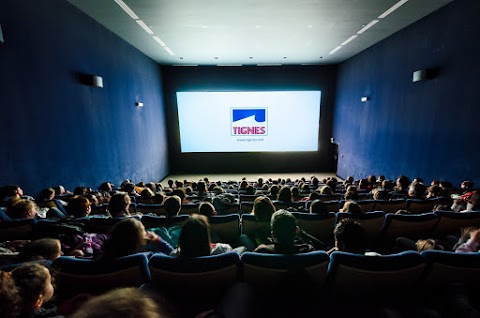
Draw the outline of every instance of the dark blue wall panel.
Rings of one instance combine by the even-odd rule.
[[[172,172],[179,173],[242,173],[283,172],[287,171],[300,172],[333,171],[334,167],[333,162],[333,149],[329,141],[332,133],[332,122],[337,66],[283,66],[261,67],[253,66],[231,67],[164,67],[163,71],[165,82],[164,88],[165,94],[165,100],[169,125],[170,165]],[[318,152],[242,153],[181,153],[175,92],[180,91],[257,91],[277,90],[318,90],[322,91],[321,100],[319,137],[319,148]],[[292,122],[290,126],[285,128],[296,138],[305,138],[296,133],[295,127],[303,123]],[[212,131],[212,142],[215,142],[215,127],[204,127]]]
[[[458,0],[341,64],[339,69],[334,121],[334,136],[339,144],[338,176],[344,177],[351,175],[358,178],[373,174],[383,174],[392,179],[403,173],[411,178],[418,176],[428,181],[434,179],[449,180],[458,185],[464,179],[480,180],[480,170],[475,167],[480,159],[475,140],[480,116],[479,89],[480,59],[480,19],[480,1]],[[412,83],[412,74],[415,70],[431,68],[437,73],[434,78],[423,82]],[[371,99],[365,103],[359,101],[363,95]]]
[[[84,14],[63,0],[1,0],[0,5],[0,21],[6,42],[0,46],[0,129],[1,135],[0,184],[17,183],[23,186],[27,193],[33,194],[45,187],[61,183],[70,188],[80,185],[96,187],[102,182],[108,180],[118,184],[123,178],[130,178],[136,181],[157,181],[168,175],[168,153],[164,112],[161,69],[156,63]],[[96,88],[84,84],[84,74],[95,74],[103,77],[105,88]],[[144,102],[144,107],[135,107],[135,101]]]

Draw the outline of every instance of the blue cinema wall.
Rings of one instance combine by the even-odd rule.
[[[70,188],[80,185],[96,188],[102,182],[108,180],[117,184],[127,177],[135,181],[158,181],[168,174],[168,154],[164,111],[161,69],[158,64],[90,18],[64,0],[1,0],[0,5],[0,17],[5,43],[0,45],[0,132],[2,137],[0,163],[0,185],[13,183],[20,184],[28,194],[36,195],[42,188],[61,183]],[[104,87],[100,88],[84,85],[84,74],[95,74],[103,77]],[[145,107],[134,107],[137,101],[143,102]]]
[[[457,0],[341,64],[339,68],[333,127],[334,136],[339,145],[338,175],[344,177],[351,175],[357,178],[382,174],[394,179],[402,173],[411,178],[422,177],[429,183],[432,179],[451,180],[457,187],[462,180],[469,179],[480,182],[480,170],[476,165],[480,160],[480,153],[476,144],[480,115],[479,81],[480,67],[480,19],[480,1]],[[422,82],[412,83],[412,72],[422,69],[433,69],[438,73],[435,78]],[[371,99],[364,104],[359,100],[365,95]],[[381,27],[382,21],[373,27]]]

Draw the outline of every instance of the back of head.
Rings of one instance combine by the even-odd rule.
[[[292,195],[289,187],[287,186],[283,186],[278,193],[277,199],[278,201],[287,202],[292,202]]]
[[[144,188],[146,189],[142,190],[141,195],[142,198],[147,199],[153,198],[155,194],[150,188]]]
[[[86,198],[83,196],[74,196],[68,201],[68,205],[67,208],[69,214],[74,216],[76,218],[84,217],[87,216],[90,205],[90,201]]]
[[[424,184],[419,182],[412,182],[410,186],[409,185],[408,195],[415,198],[422,199],[425,197],[426,188]]]
[[[47,281],[49,274],[48,270],[44,266],[37,263],[27,263],[16,268],[12,272],[12,276],[19,291],[22,302],[22,317],[32,316],[33,311],[38,306],[37,302],[40,297],[44,294],[47,287]]]
[[[202,202],[199,206],[199,214],[209,217],[215,215],[216,215],[215,207],[209,202]]]
[[[271,220],[271,224],[272,234],[278,243],[285,244],[293,244],[297,233],[297,229],[296,220],[292,213],[282,209],[281,209],[274,213]]]
[[[136,288],[120,288],[90,299],[79,308],[74,314],[69,317],[74,318],[121,318],[125,317],[148,318],[157,318],[168,317],[157,304],[154,300],[150,298]]]
[[[128,210],[131,203],[131,199],[129,195],[126,193],[115,193],[111,198],[109,202],[108,210],[112,217],[118,216],[122,216],[125,214],[129,214]]]
[[[326,215],[328,214],[328,210],[326,204],[322,202],[323,201],[317,199],[312,202],[310,206],[310,213],[315,214]]]
[[[343,212],[347,212],[357,214],[361,214],[362,212],[361,206],[357,203],[354,201],[346,201],[342,209],[340,209],[342,213]]]
[[[88,188],[83,186],[79,186],[75,188],[73,194],[76,195],[86,195],[88,192]]]
[[[339,222],[336,226],[334,230],[334,235],[337,247],[340,251],[360,254],[364,254],[366,249],[366,233],[359,223],[351,219],[344,219]]]
[[[423,240],[418,240],[416,243],[417,250],[419,253],[426,250],[443,250],[445,249],[443,245],[437,240],[431,239],[421,239]]]
[[[166,198],[164,202],[164,206],[167,217],[170,217],[177,216],[181,209],[181,198],[178,196],[174,195]]]
[[[34,219],[38,212],[38,207],[34,202],[30,200],[18,199],[13,198],[9,204],[7,208],[7,213],[11,218],[16,219]]]
[[[53,199],[55,195],[55,190],[52,188],[45,188],[47,189],[43,189],[39,194],[36,199],[42,201],[44,201],[53,200]]]
[[[320,194],[327,195],[333,194],[332,188],[326,185],[322,186],[319,189]]]
[[[253,205],[252,214],[254,214],[258,222],[270,222],[272,216],[275,212],[275,207],[269,197],[261,196],[256,198]]]
[[[389,199],[389,195],[387,191],[385,189],[381,188],[377,188],[373,190],[373,199],[376,200],[387,200]]]
[[[178,243],[180,250],[180,256],[189,257],[195,257],[206,256],[210,255],[210,226],[207,218],[203,215],[198,215],[194,214],[182,225],[182,229],[180,234]]]
[[[11,273],[3,271],[0,271],[0,317],[11,318],[18,317],[18,313],[17,313],[20,302],[20,298],[19,291],[11,275]]]
[[[41,260],[46,260],[53,261],[61,255],[61,245],[59,239],[47,238],[41,238],[27,243],[19,253],[17,257],[17,263]]]
[[[116,258],[138,253],[139,247],[145,243],[145,230],[143,224],[137,219],[130,217],[119,222],[113,227],[110,238],[102,247],[104,251],[102,255],[106,258]]]

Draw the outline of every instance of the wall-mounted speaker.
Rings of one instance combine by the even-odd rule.
[[[423,70],[418,70],[413,72],[412,82],[416,82],[423,81],[427,80],[427,73],[428,73],[427,69],[421,69]]]
[[[103,78],[99,76],[93,75],[92,78],[92,86],[96,87],[103,88]]]
[[[4,39],[2,29],[0,24],[0,43],[4,43],[5,42]]]

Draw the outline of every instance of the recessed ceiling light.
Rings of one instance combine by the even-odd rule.
[[[361,29],[361,30],[358,31],[357,34],[361,34],[365,32],[366,30],[370,28],[374,25],[380,21],[378,20],[374,20],[372,21]]]
[[[260,25],[256,25],[257,30],[258,28],[262,28],[261,27]]]
[[[154,40],[158,43],[161,45],[159,46],[166,47],[166,44],[157,36],[153,36]]]
[[[346,40],[342,43],[339,45],[343,46],[347,44],[353,40],[357,37],[358,37],[358,35],[354,35],[352,36]]]
[[[308,28],[313,28],[313,25],[309,25]]]
[[[153,35],[154,33],[143,21],[139,19],[140,20],[136,20],[136,21],[148,34]]]
[[[169,48],[168,47],[164,47],[164,48],[170,55],[174,56],[175,55],[173,51]]]
[[[209,28],[207,27],[209,26],[205,25],[200,26],[204,29]]]
[[[333,54],[342,48],[342,46],[338,46],[330,52],[329,53],[329,54]]]
[[[133,11],[130,7],[121,0],[114,0],[130,17],[135,20],[139,19],[139,18]]]
[[[377,18],[381,19],[384,18],[397,9],[409,0],[402,0],[400,1],[391,7],[381,15]]]

